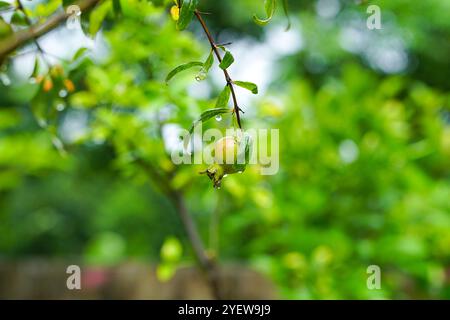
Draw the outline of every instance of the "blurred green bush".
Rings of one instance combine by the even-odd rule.
[[[214,190],[207,179],[198,175],[201,167],[184,165],[174,170],[160,130],[171,124],[187,128],[200,112],[212,105],[220,88],[209,78],[207,87],[192,81],[194,74],[190,72],[167,85],[163,81],[167,72],[180,63],[192,60],[203,60],[208,54],[207,43],[195,25],[185,32],[177,32],[164,3],[127,2],[121,20],[111,16],[104,22],[102,37],[107,54],[86,54],[62,65],[67,75],[75,84],[75,92],[62,97],[57,90],[44,92],[16,75],[11,61],[1,71],[14,81],[0,83],[0,257],[16,259],[32,255],[67,257],[82,256],[91,264],[113,264],[132,258],[160,261],[162,243],[177,243],[177,260],[191,262],[190,248],[172,203],[159,190],[160,180],[149,177],[136,163],[136,156],[148,160],[161,172],[172,172],[171,186],[183,192],[203,237],[220,260],[245,262],[272,278],[279,286],[282,297],[295,299],[386,298],[450,298],[450,113],[449,76],[450,36],[449,3],[444,1],[409,2],[397,0],[372,2],[381,6],[383,30],[365,30],[366,4],[355,5],[352,1],[321,1],[290,2],[292,29],[287,33],[301,38],[301,45],[293,52],[277,55],[271,67],[263,71],[269,78],[267,89],[244,108],[244,127],[249,128],[280,128],[280,172],[273,176],[261,176],[257,167],[251,167],[242,175],[226,177],[221,190]],[[204,10],[214,13],[206,18],[221,40],[265,44],[270,30],[287,24],[280,12],[268,29],[262,29],[251,21],[252,13],[262,13],[258,0],[240,1],[203,1]],[[382,274],[382,289],[370,291],[366,288],[367,266],[380,265]],[[49,124],[45,129],[38,126],[39,115]],[[231,119],[225,119],[218,126],[224,129]],[[214,217],[220,217],[218,225],[211,223]],[[48,112],[47,108],[56,108],[59,112]]]

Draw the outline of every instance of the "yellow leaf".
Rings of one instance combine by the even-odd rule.
[[[178,21],[179,19],[179,17],[180,11],[178,6],[174,5],[173,7],[172,5],[170,12],[173,19],[173,20]]]

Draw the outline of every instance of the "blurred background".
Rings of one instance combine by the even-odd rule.
[[[216,62],[206,80],[195,81],[195,69],[179,75],[166,85],[164,78],[176,66],[189,61],[204,61],[209,53],[208,42],[196,20],[185,31],[177,31],[169,12],[174,1],[122,1],[120,14],[111,9],[111,1],[106,1],[89,13],[81,13],[82,28],[69,28],[64,24],[39,39],[40,52],[32,41],[12,54],[0,66],[0,298],[207,298],[211,296],[196,264],[177,211],[182,200],[197,225],[209,255],[224,269],[223,282],[232,298],[335,299],[450,299],[450,32],[450,1],[351,1],[339,0],[289,1],[290,30],[280,0],[273,20],[263,28],[252,21],[253,14],[264,17],[264,2],[257,0],[225,1],[200,0],[199,10],[211,13],[203,16],[218,43],[233,42],[227,46],[236,60],[229,70],[234,80],[252,81],[260,87],[258,96],[237,88],[244,128],[280,129],[280,171],[274,176],[261,176],[258,166],[249,166],[243,174],[225,177],[220,191],[213,188],[208,178],[197,174],[204,166],[172,165],[169,153],[179,145],[178,130],[189,127],[202,111],[212,107],[225,82]],[[32,22],[42,21],[56,10],[63,10],[62,1],[22,1]],[[28,26],[7,7],[0,10],[0,38]],[[78,293],[66,289],[67,265],[82,264],[83,289]],[[368,5],[378,5],[381,10],[381,29],[371,30],[366,26]],[[369,265],[381,267],[381,290],[369,290],[366,283]],[[231,116],[209,121],[208,126],[223,129],[231,126]],[[164,190],[178,194],[170,198]]]

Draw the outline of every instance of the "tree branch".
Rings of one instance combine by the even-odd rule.
[[[221,299],[222,295],[220,288],[218,274],[218,269],[215,261],[207,256],[204,246],[200,238],[195,224],[190,214],[189,213],[185,203],[184,198],[181,192],[176,191],[172,193],[171,197],[176,205],[179,214],[183,224],[189,240],[194,250],[196,256],[201,266],[205,271],[207,275],[212,291],[213,296],[217,299]]]
[[[222,299],[222,294],[220,289],[218,269],[214,260],[207,256],[206,251],[194,221],[185,203],[184,197],[182,193],[172,187],[169,180],[170,176],[159,171],[153,165],[142,159],[136,159],[137,163],[142,167],[154,182],[158,184],[159,189],[171,200],[180,218],[186,233],[188,239],[193,249],[196,259],[201,267],[205,272],[212,291],[213,296],[217,299]]]
[[[70,16],[64,11],[60,12],[56,12],[49,18],[44,22],[40,24],[33,24],[30,28],[16,32],[7,38],[0,41],[0,63],[11,53],[15,50],[23,45],[29,41],[36,39],[54,29],[61,23],[66,20]],[[80,0],[74,3],[74,5],[78,5],[82,12],[87,10],[91,8],[103,0]]]
[[[201,15],[201,11],[195,10],[194,13],[201,25],[207,37],[212,49],[216,56],[219,62],[222,62],[222,58],[218,49],[219,48],[212,37],[210,32],[206,25],[206,24]],[[233,82],[227,70],[223,69],[224,76],[227,83],[230,89],[234,107],[234,113],[236,114],[236,118],[239,128],[242,128],[241,124],[240,115],[240,111],[242,111],[238,105],[236,94],[233,86]]]

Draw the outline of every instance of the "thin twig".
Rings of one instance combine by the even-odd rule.
[[[219,63],[223,61],[219,51],[219,46],[215,42],[206,24],[201,15],[201,11],[195,10],[194,13],[201,25],[207,37],[213,51],[218,59]],[[242,111],[238,105],[236,94],[233,86],[233,82],[227,70],[223,69],[224,76],[227,83],[230,89],[234,107],[234,112],[236,115],[237,124],[240,129],[242,128],[241,124],[240,113]]]
[[[219,47],[224,46],[228,46],[232,44],[232,42],[228,42],[224,43],[217,44],[215,45]]]

